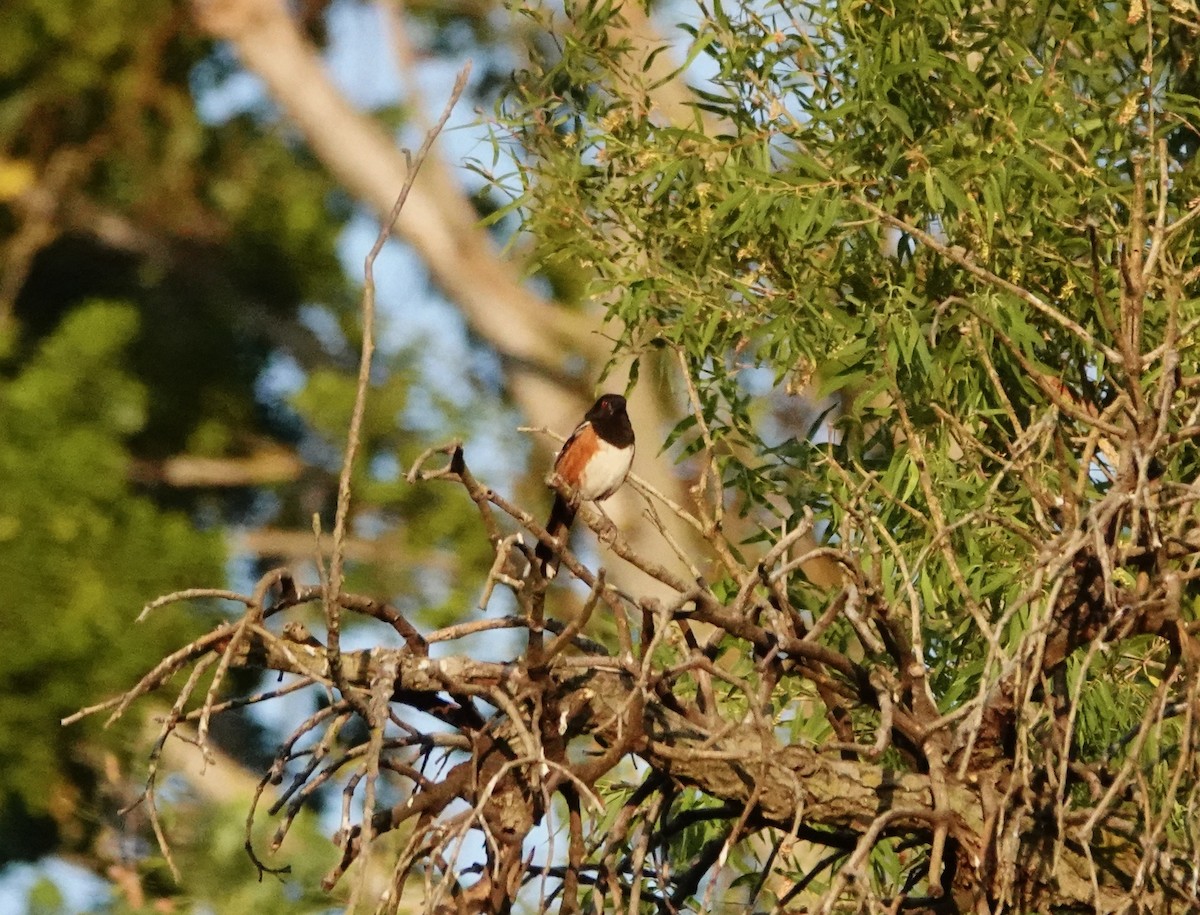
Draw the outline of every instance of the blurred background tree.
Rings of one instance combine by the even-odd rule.
[[[0,404],[0,565],[11,594],[0,613],[4,633],[27,648],[0,658],[0,756],[0,863],[63,856],[103,878],[130,861],[149,874],[152,893],[169,891],[145,856],[145,822],[115,817],[141,775],[127,753],[130,731],[59,730],[58,719],[115,688],[223,610],[212,605],[129,629],[141,604],[158,593],[190,585],[245,582],[280,561],[311,567],[314,512],[331,528],[335,474],[351,399],[359,333],[356,314],[361,260],[375,231],[371,210],[387,210],[404,177],[400,143],[424,125],[426,100],[448,89],[447,75],[467,53],[477,60],[470,96],[489,106],[521,55],[526,29],[488,4],[378,6],[350,0],[304,3],[291,12],[280,3],[76,2],[16,0],[5,7],[0,35]],[[486,183],[432,163],[409,211],[425,207],[422,225],[404,227],[381,261],[385,306],[349,547],[351,585],[422,613],[426,624],[444,622],[475,602],[473,570],[490,560],[485,544],[461,536],[471,516],[459,501],[400,485],[399,470],[434,439],[456,435],[488,444],[493,479],[518,475],[531,449],[514,431],[521,419],[563,430],[583,411],[608,350],[591,317],[561,313],[534,291],[475,219],[496,207]],[[270,64],[315,66],[316,79],[283,88],[340,104],[342,116],[370,138],[358,147],[336,120],[296,118],[286,91],[270,83]],[[217,727],[230,764],[258,765],[269,724],[234,714]],[[270,28],[263,84],[247,75],[263,57],[227,29]],[[577,269],[557,269],[541,288],[574,305],[582,288]],[[228,880],[192,882],[188,891],[219,906]],[[351,164],[319,160],[330,147],[305,131],[325,131]],[[352,172],[379,163],[370,183]],[[552,447],[545,445],[534,464],[544,468]],[[363,54],[379,64],[363,76]],[[128,902],[127,879],[113,883]]]
[[[0,861],[11,862],[64,854],[101,876],[119,861],[144,855],[144,833],[122,826],[114,811],[129,800],[129,728],[102,735],[95,726],[63,731],[56,721],[150,666],[165,648],[205,625],[220,608],[198,606],[191,622],[177,614],[129,629],[140,605],[159,592],[255,575],[259,566],[313,555],[310,514],[329,516],[336,443],[345,424],[357,336],[355,286],[337,252],[354,205],[281,122],[266,96],[255,92],[242,106],[218,100],[241,71],[232,56],[200,32],[183,4],[21,2],[7,5],[0,35],[0,498],[0,568],[8,589],[0,626],[11,649],[0,660]],[[475,557],[443,549],[461,514],[421,495],[424,524],[410,525],[379,541],[407,496],[393,482],[412,374],[408,353],[398,343],[385,350],[368,431],[370,449],[382,460],[363,471],[361,505],[380,520],[359,544],[357,571],[383,594],[437,592],[440,604],[457,595],[450,572],[413,584],[409,565],[372,563],[393,550],[413,557],[438,552],[470,566]],[[473,429],[459,407],[479,376],[465,364],[450,398],[423,384],[422,431]],[[259,760],[260,723],[230,719],[220,727],[233,763]],[[229,879],[214,870],[198,892],[224,898]],[[307,25],[321,38],[323,9],[313,8]],[[206,848],[208,836],[197,830],[194,847]]]
[[[226,548],[228,525],[257,524],[285,515],[302,501],[319,511],[321,465],[300,457],[310,435],[300,414],[269,383],[280,365],[334,364],[328,342],[306,324],[306,307],[343,321],[354,292],[337,257],[336,240],[352,209],[347,199],[262,109],[206,121],[197,109],[197,94],[229,77],[235,66],[195,29],[179,4],[19,2],[6,6],[0,42],[0,474],[3,539],[0,562],[7,589],[2,628],[11,647],[1,662],[0,825],[5,863],[64,854],[99,876],[145,857],[145,823],[116,816],[130,795],[130,728],[62,730],[54,722],[152,664],[166,646],[210,622],[218,607],[197,607],[193,619],[175,614],[131,630],[138,606],[155,593],[238,576]],[[242,764],[256,759],[258,725],[230,719],[226,742]],[[232,557],[256,565],[261,558],[239,549]],[[207,887],[215,899],[224,884],[214,878]]]

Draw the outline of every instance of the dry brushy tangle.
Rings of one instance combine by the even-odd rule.
[[[250,596],[202,589],[165,596],[147,608],[198,597],[228,597],[246,606],[242,614],[168,657],[124,695],[80,714],[108,709],[114,717],[187,671],[154,748],[144,800],[168,861],[171,853],[154,808],[157,761],[165,741],[192,722],[202,751],[214,713],[307,689],[330,698],[282,741],[247,818],[247,851],[262,873],[306,802],[338,786],[344,802],[328,889],[390,835],[387,890],[352,902],[383,912],[397,910],[413,877],[428,912],[501,912],[520,898],[563,911],[707,910],[727,897],[766,911],[1192,911],[1199,903],[1197,830],[1198,802],[1196,628],[1181,612],[1181,595],[1197,576],[1196,487],[1162,480],[1154,456],[1200,430],[1199,382],[1177,376],[1178,348],[1195,329],[1173,327],[1163,347],[1142,354],[1132,331],[1106,356],[1129,369],[1128,393],[1102,412],[1031,366],[1028,374],[1052,406],[1023,426],[998,476],[1035,480],[1065,421],[1081,430],[1082,468],[1103,464],[1113,478],[1102,498],[1079,508],[1047,492],[1038,509],[1041,539],[1025,593],[997,619],[966,602],[988,652],[977,691],[944,712],[930,680],[920,614],[934,611],[914,589],[906,606],[885,601],[878,571],[894,564],[911,581],[904,553],[876,517],[878,500],[896,498],[876,480],[827,456],[830,472],[850,483],[837,535],[817,546],[811,516],[797,518],[758,562],[746,564],[723,536],[719,479],[705,462],[694,513],[644,489],[650,524],[673,512],[694,529],[735,592],[709,587],[685,545],[666,543],[694,573],[686,579],[639,551],[587,505],[580,515],[617,555],[674,592],[670,601],[639,597],[613,586],[566,551],[561,565],[591,589],[580,614],[565,626],[546,620],[547,583],[531,572],[520,530],[548,538],[533,516],[475,478],[458,443],[428,451],[408,472],[412,485],[458,484],[475,505],[496,557],[482,592],[508,588],[520,612],[422,634],[394,607],[342,591],[341,558],[357,433],[353,426],[343,474],[330,572],[318,587],[298,587],[285,571],[267,574]],[[1090,658],[1139,635],[1161,640],[1163,658],[1157,690],[1138,729],[1115,737],[1112,764],[1083,762],[1071,753],[1080,706],[1066,664],[1078,651]],[[431,658],[430,646],[499,627],[527,630],[528,650],[510,663],[481,662],[454,652]],[[838,571],[823,614],[814,620],[794,605],[789,580],[818,559]],[[343,652],[339,637],[345,613],[372,620],[402,638],[404,647]],[[221,685],[235,667],[281,672],[280,686],[256,695],[222,701]],[[896,431],[913,451],[927,504],[939,506],[918,430],[896,390]],[[1169,725],[1182,735],[1156,786],[1138,763],[1142,749]],[[995,280],[959,252],[885,212],[875,214],[988,283]],[[823,715],[836,739],[817,745],[787,738],[791,721]],[[615,654],[580,635],[597,612],[611,616],[619,636]],[[871,858],[885,844],[903,859],[902,881],[879,880]],[[711,461],[715,446],[684,358],[680,358],[698,431]],[[732,892],[721,883],[727,863],[753,856],[756,878]],[[324,643],[288,614],[310,603],[323,606],[327,634]],[[268,850],[254,847],[250,829],[264,805],[279,824]],[[370,356],[371,294],[368,282],[363,364],[356,417],[360,417]],[[348,748],[338,739],[356,717],[367,724],[368,738]],[[934,543],[950,551],[952,527],[933,508]],[[1018,612],[1030,620],[1015,646],[1000,635]],[[964,453],[983,447],[964,426],[953,428]],[[1086,329],[1056,321],[1090,348],[1099,345]],[[1158,369],[1154,398],[1143,397],[1140,377]],[[835,629],[853,632],[853,645],[842,650],[829,636]],[[754,662],[735,671],[722,661],[731,651]],[[381,780],[403,800],[379,804]],[[464,853],[471,838],[484,850],[481,862]]]
[[[224,707],[216,698],[221,672],[236,666],[287,673],[282,687],[241,701],[263,701],[302,688],[330,690],[335,700],[302,722],[284,742],[260,787],[280,786],[268,812],[279,819],[272,852],[305,802],[327,785],[343,785],[343,823],[334,840],[343,855],[325,882],[331,888],[364,852],[364,824],[353,822],[351,797],[380,776],[404,787],[405,799],[368,820],[369,835],[402,832],[405,846],[392,863],[392,890],[369,907],[392,911],[413,868],[423,871],[429,911],[503,911],[525,885],[548,905],[574,911],[582,888],[593,891],[591,906],[626,909],[640,898],[665,910],[682,910],[739,842],[760,834],[768,863],[751,894],[763,906],[772,892],[782,910],[815,879],[825,879],[824,910],[852,898],[869,911],[900,904],[872,888],[866,869],[871,847],[886,836],[905,836],[920,850],[924,900],[905,896],[904,903],[959,910],[1029,910],[1048,904],[1119,910],[1137,893],[1139,911],[1185,911],[1194,904],[1194,862],[1162,854],[1139,836],[1161,836],[1170,808],[1140,821],[1151,797],[1134,765],[1107,772],[1075,763],[1063,752],[1076,709],[1051,690],[1037,696],[1069,651],[1152,631],[1179,647],[1145,723],[1128,739],[1138,745],[1173,715],[1193,734],[1197,683],[1188,653],[1193,637],[1169,608],[1175,575],[1140,595],[1105,578],[1095,536],[1076,530],[1049,549],[1029,593],[1057,595],[1022,646],[975,697],[943,716],[931,696],[905,610],[880,605],[854,554],[837,554],[846,582],[824,618],[809,624],[787,604],[780,580],[797,561],[787,550],[808,531],[801,525],[743,577],[740,595],[722,602],[700,582],[682,581],[631,551],[620,534],[607,531],[613,551],[679,592],[672,604],[638,600],[611,587],[567,553],[563,565],[593,588],[581,615],[568,626],[542,624],[546,582],[526,576],[526,551],[504,532],[503,518],[545,537],[533,517],[474,479],[455,443],[444,468],[413,467],[412,480],[460,483],[477,506],[498,558],[491,576],[514,591],[521,614],[453,626],[423,637],[392,607],[352,595],[339,595],[340,611],[371,618],[404,638],[404,648],[342,653],[339,666],[348,693],[334,691],[329,650],[296,622],[270,627],[295,607],[325,599],[322,587],[297,589],[284,572],[265,576],[242,615],[168,658],[118,701],[113,715],[190,667],[191,673],[163,727],[159,747],[182,722],[205,722]],[[771,704],[776,687],[798,679],[813,685],[834,722],[868,708],[877,712],[877,734],[869,745],[847,730],[838,743],[817,747],[781,743],[777,728],[791,710]],[[459,655],[430,658],[429,645],[504,626],[529,629],[529,649],[513,663],[484,663]],[[857,661],[822,644],[819,636],[839,615],[850,619],[866,645],[881,649],[868,661]],[[597,608],[621,621],[622,647],[615,657],[577,634]],[[665,667],[657,650],[673,626],[690,620],[708,624],[721,639],[688,637],[686,654]],[[674,836],[704,820],[720,827],[690,860],[674,863],[662,853]],[[596,784],[631,756],[641,760],[636,788],[616,802]],[[736,677],[714,663],[719,643],[731,640],[756,658],[754,678]],[[797,838],[828,849],[808,879],[795,879]],[[347,750],[337,742],[342,727],[366,710],[370,739]],[[1194,784],[1195,748],[1187,742],[1171,772],[1176,784]],[[461,858],[462,841],[472,830],[483,836],[487,861],[481,868]],[[541,824],[561,829],[557,848],[525,849]],[[1029,752],[1034,726],[1050,723],[1049,756]],[[199,706],[185,712],[205,672],[217,668]],[[891,747],[910,765],[909,772],[876,762]],[[436,716],[443,727],[416,728],[410,709]],[[708,798],[685,810],[677,801],[691,789]],[[1088,803],[1070,803],[1069,785],[1088,787]],[[585,509],[588,525],[605,530],[599,513]],[[695,690],[698,674],[708,675],[712,689]],[[1195,813],[1194,789],[1178,803]],[[1114,492],[1108,511],[1130,499]]]

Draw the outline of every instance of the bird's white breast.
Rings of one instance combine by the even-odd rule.
[[[630,469],[634,454],[634,448],[620,449],[606,442],[602,438],[597,440],[598,449],[586,466],[578,488],[579,494],[584,500],[597,501],[605,499],[612,495],[624,481]]]

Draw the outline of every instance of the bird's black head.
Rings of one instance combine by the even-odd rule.
[[[590,422],[601,418],[619,416],[626,412],[626,399],[620,394],[603,394],[596,402],[588,412],[586,417]]]
[[[634,434],[630,420],[626,410],[626,401],[623,396],[616,394],[605,394],[599,398],[586,415],[585,419],[602,439],[612,445],[622,448],[632,446],[634,441]]]

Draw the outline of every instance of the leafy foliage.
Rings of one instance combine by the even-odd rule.
[[[1063,571],[1046,557],[1101,527],[1119,550],[1105,588],[1145,594],[1147,565],[1135,557],[1149,522],[1105,509],[1123,473],[1158,475],[1181,501],[1170,530],[1190,530],[1198,463],[1194,406],[1200,293],[1194,218],[1197,211],[1195,54],[1178,52],[1183,33],[1194,42],[1200,23],[1164,2],[1124,7],[1042,1],[1015,13],[1008,4],[785,2],[750,7],[701,2],[685,28],[697,101],[693,125],[671,125],[655,114],[653,85],[630,91],[628,74],[641,68],[631,46],[608,38],[623,9],[601,1],[568,4],[574,35],[524,74],[506,112],[533,156],[523,162],[524,194],[516,201],[547,262],[574,260],[595,267],[597,290],[617,290],[610,312],[635,355],[665,346],[681,354],[698,389],[705,431],[691,415],[674,431],[687,453],[713,461],[726,500],[761,526],[747,542],[775,542],[809,510],[830,549],[861,567],[862,582],[927,664],[931,693],[943,714],[963,715],[1024,657],[1031,639],[1062,611],[1055,583]],[[1093,649],[1030,690],[1038,698],[1061,676],[1079,702],[1071,758],[1100,765],[1130,752],[1129,735],[1155,710],[1179,657],[1169,638],[1135,640],[1126,650]],[[1156,766],[1174,756],[1184,735],[1168,723],[1137,761],[1164,804]],[[810,384],[829,407],[815,433],[787,424],[795,394]],[[816,619],[831,608],[829,591],[795,576],[787,597]],[[1182,626],[1195,630],[1198,599],[1189,558],[1173,572],[1188,581],[1175,599]],[[880,887],[904,882],[897,858],[875,858]],[[1055,752],[1034,743],[1025,748],[1034,766],[1054,765]],[[1047,734],[1053,714],[1030,706],[1026,725]],[[874,717],[867,714],[854,729],[869,744]],[[775,381],[761,397],[764,372]]]
[[[136,331],[136,313],[127,305],[96,302],[74,312],[17,373],[0,381],[0,478],[5,497],[0,516],[0,568],[7,590],[4,630],[10,646],[0,667],[0,692],[11,699],[0,704],[0,759],[3,765],[4,858],[35,855],[49,847],[56,823],[78,844],[101,822],[75,819],[82,792],[93,789],[91,771],[102,748],[125,755],[130,732],[123,728],[100,739],[98,726],[82,735],[47,726],[79,708],[80,697],[108,691],[136,676],[169,647],[195,631],[202,618],[157,618],[129,638],[131,617],[148,596],[221,575],[223,550],[217,533],[198,531],[182,513],[162,511],[144,496],[130,492],[128,441],[146,422],[146,393],[121,365],[123,350]]]

